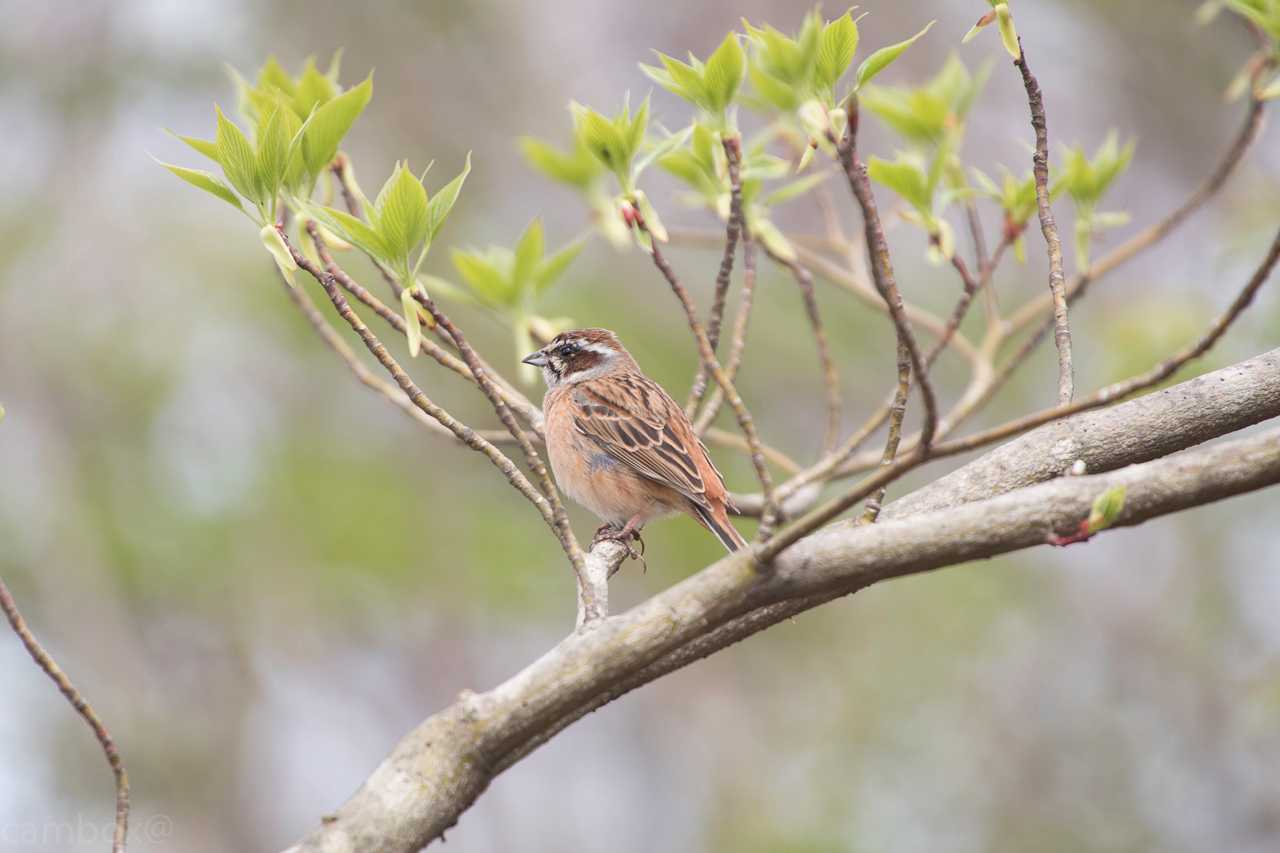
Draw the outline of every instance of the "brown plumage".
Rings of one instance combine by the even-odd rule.
[[[597,535],[638,536],[640,530],[650,519],[674,512],[688,513],[714,534],[730,552],[747,544],[727,518],[732,506],[721,476],[679,405],[658,384],[647,378],[613,332],[599,328],[564,332],[545,347],[527,357],[524,362],[541,367],[549,389],[543,401],[548,456],[560,489],[606,522]]]

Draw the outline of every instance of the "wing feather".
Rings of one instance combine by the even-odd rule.
[[[699,505],[707,506],[707,487],[699,461],[690,454],[690,447],[702,452],[706,470],[719,480],[720,476],[710,461],[682,409],[660,386],[641,374],[612,375],[607,381],[581,383],[573,389],[572,399],[575,407],[573,421],[575,428],[611,456],[644,477],[674,489]]]

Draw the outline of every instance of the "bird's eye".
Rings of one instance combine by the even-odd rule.
[[[568,356],[575,354],[580,351],[581,347],[576,343],[570,342],[560,346],[560,351],[561,355]]]

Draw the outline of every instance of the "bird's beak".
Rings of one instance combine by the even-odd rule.
[[[531,365],[535,367],[543,367],[547,365],[548,361],[546,355],[540,349],[522,359],[522,363]]]

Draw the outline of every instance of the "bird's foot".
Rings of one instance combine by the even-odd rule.
[[[592,547],[602,541],[615,541],[623,545],[627,550],[628,559],[641,559],[643,564],[644,544],[638,528],[629,525],[619,528],[611,524],[604,524],[598,528],[592,541]],[[639,545],[638,551],[633,542]]]

